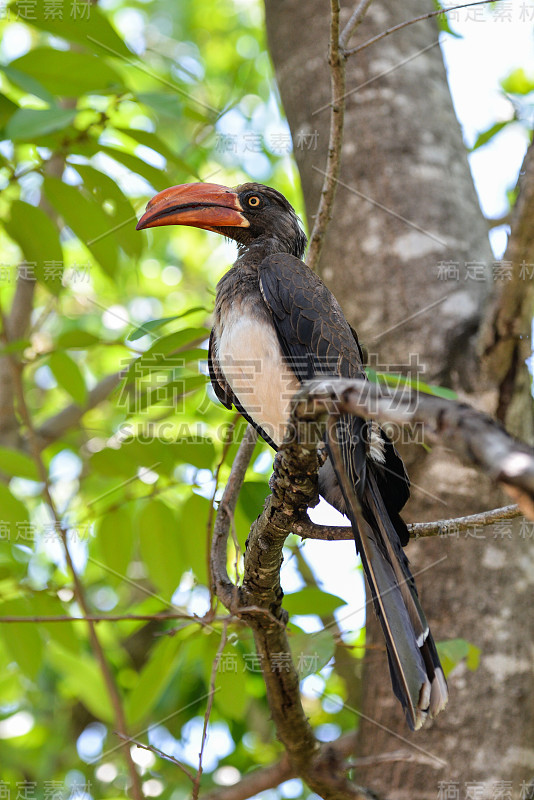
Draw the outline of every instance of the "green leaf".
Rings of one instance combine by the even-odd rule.
[[[140,551],[151,581],[156,588],[166,599],[170,598],[179,585],[183,571],[188,567],[184,566],[179,537],[188,535],[184,529],[179,527],[174,513],[169,507],[159,500],[144,501],[138,517]]]
[[[524,95],[528,94],[534,90],[534,76],[529,76],[523,68],[517,68],[511,72],[508,76],[501,81],[501,85],[504,91],[513,94]]]
[[[298,632],[289,636],[289,642],[295,666],[301,680],[309,675],[316,673],[326,665],[334,655],[335,647],[335,641],[332,632],[326,629],[315,633],[307,633],[300,631],[291,625],[291,630],[297,630]]]
[[[446,678],[456,666],[465,658],[468,668],[473,671],[478,669],[481,652],[479,648],[463,639],[454,639],[436,643],[437,649]]]
[[[47,109],[35,109],[21,108],[12,116],[6,127],[6,137],[16,141],[32,141],[50,133],[62,130],[72,123],[78,111],[55,107]]]
[[[43,651],[43,643],[36,625],[25,623],[7,623],[1,626],[1,636],[12,657],[19,666],[23,673],[33,680],[37,678],[42,665]],[[0,603],[0,616],[30,616],[32,612],[27,603],[19,598]]]
[[[176,95],[176,94],[156,92],[147,92],[145,93],[138,93],[136,96],[138,101],[156,111],[158,115],[163,115],[176,120],[183,121],[183,105]]]
[[[332,615],[335,610],[341,606],[345,605],[346,601],[335,595],[324,592],[317,588],[313,587],[306,587],[294,593],[284,595],[284,607],[290,615],[298,615],[315,614],[321,616],[327,616]]]
[[[177,351],[188,345],[206,338],[209,334],[209,329],[202,327],[187,328],[176,331],[161,337],[155,342],[145,351],[144,356],[148,355],[152,356],[154,354],[163,356]]]
[[[185,373],[184,369],[187,362],[193,358],[198,359],[198,353],[195,347],[193,352],[186,349],[188,345],[194,345],[195,341],[204,338],[208,332],[206,328],[186,328],[161,337],[139,358],[132,361],[117,392],[119,396],[117,402],[120,408],[126,408],[129,414],[139,413],[156,404],[161,404],[174,409],[183,396],[204,386],[208,379],[205,375]],[[165,372],[170,379],[164,384],[160,372]]]
[[[115,720],[108,692],[101,672],[96,662],[92,658],[73,653],[63,647],[56,642],[50,641],[47,650],[47,655],[51,664],[63,678],[65,692],[80,701],[97,718],[107,723],[111,723]]]
[[[119,149],[105,145],[102,145],[98,148],[116,161],[124,165],[130,170],[146,179],[150,185],[158,191],[168,187],[170,181],[168,172],[157,168],[149,164],[137,156]]]
[[[125,461],[124,463],[130,465],[130,470],[132,464],[138,467],[153,469],[168,474],[172,473],[175,466],[175,457],[172,450],[172,442],[155,438],[150,439],[142,438],[133,438],[128,438],[122,445],[119,451],[124,457]]]
[[[39,474],[35,463],[32,458],[22,452],[9,449],[5,447],[0,447],[0,471],[10,476],[16,476],[39,482]],[[2,512],[0,508],[0,516]]]
[[[118,243],[111,231],[113,226],[96,202],[86,199],[78,187],[68,185],[56,178],[48,176],[44,178],[43,187],[49,201],[80,240],[86,246],[108,275],[113,275],[117,268],[119,256]]]
[[[449,399],[458,399],[457,393],[447,387],[432,385],[416,379],[412,379],[396,373],[389,373],[377,372],[370,367],[366,367],[366,373],[369,380],[376,383],[383,383],[394,388],[406,387],[415,389],[416,391],[430,394]]]
[[[80,639],[77,634],[76,625],[70,622],[42,622],[38,625],[49,634],[50,639],[56,642],[61,646],[77,655],[80,651]],[[68,613],[58,597],[45,591],[40,591],[32,594],[30,601],[32,614],[37,616],[63,616]],[[79,629],[83,630],[82,626],[86,623],[78,623]]]
[[[26,74],[37,80],[52,94],[64,97],[78,97],[86,93],[109,92],[121,88],[122,82],[117,72],[101,57],[72,50],[57,50],[50,47],[37,47],[20,57],[10,62],[10,69],[15,69]]]
[[[109,209],[106,213],[109,228],[113,233],[119,244],[128,256],[135,259],[141,255],[143,248],[143,242],[135,230],[137,215],[130,201],[115,182],[109,176],[89,165],[82,165],[76,164],[75,168],[82,178],[85,186],[101,208],[105,206]]]
[[[40,208],[16,199],[11,205],[11,217],[4,224],[7,233],[19,246],[23,252],[28,265],[33,267],[35,278],[52,293],[58,295],[62,288],[61,278],[63,270],[63,255],[57,228],[44,211]],[[27,235],[29,231],[33,232],[31,236]]]
[[[121,577],[126,575],[128,566],[132,557],[134,544],[134,532],[132,519],[128,506],[123,506],[105,514],[98,527],[97,533],[99,549],[103,562]],[[112,580],[111,574],[108,579]]]
[[[173,459],[180,462],[190,464],[200,469],[210,469],[215,459],[215,449],[212,441],[206,438],[199,436],[191,436],[179,440],[171,445],[167,445],[172,451]]]
[[[56,105],[57,98],[51,93],[37,80],[33,77],[17,69],[13,69],[11,61],[10,65],[0,67],[0,71],[4,73],[8,80],[24,91],[33,95],[52,105]]]
[[[28,511],[25,505],[13,495],[5,484],[0,482],[0,524],[9,530],[9,537],[10,541],[15,542],[17,537],[17,523],[24,524],[29,522],[29,518]]]
[[[15,704],[19,705],[23,699],[26,692],[26,688],[21,686],[21,676],[19,672],[14,671],[6,673],[0,673],[0,703],[4,706]]]
[[[60,351],[56,351],[50,355],[47,363],[53,374],[58,384],[71,396],[75,403],[83,407],[87,400],[87,390],[83,376],[78,365],[70,356],[65,353]]]
[[[479,134],[474,144],[471,149],[471,152],[486,144],[493,138],[507,125],[514,120],[510,120],[508,121],[503,121],[493,124],[490,128],[483,132]]]
[[[192,494],[181,508],[179,526],[181,547],[184,553],[184,569],[191,568],[199,582],[206,585],[208,580],[207,573],[207,559],[206,548],[207,524],[211,507],[211,502],[200,495]]]
[[[474,645],[470,643],[469,644],[468,652],[466,658],[466,664],[469,670],[474,671],[478,669],[480,662],[481,649]]]
[[[147,334],[158,329],[163,326],[168,322],[178,319],[180,315],[167,317],[147,321],[131,332],[127,337],[127,341],[135,341]]]
[[[445,13],[438,15],[435,17],[438,29],[443,32],[447,33],[456,38],[463,38],[463,36],[453,30],[450,26],[448,17],[449,16]],[[444,8],[445,12],[448,7],[439,2],[439,0],[434,0],[434,4],[436,11]]]
[[[214,696],[214,702],[224,719],[243,720],[250,698],[244,688],[243,684],[246,679],[245,673],[245,664],[239,652],[235,647],[227,645],[220,656],[216,674],[216,692]]]
[[[77,13],[74,9],[72,0],[54,0],[54,14],[50,13],[50,9],[45,2],[32,3],[31,16],[23,12],[28,9],[27,0],[16,0],[9,5],[15,18],[18,16],[26,22],[37,28],[51,33],[57,36],[80,44],[85,48],[90,48],[99,54],[110,53],[119,57],[133,57],[131,53],[121,38],[96,4],[79,3]]]
[[[3,129],[7,123],[17,110],[19,110],[19,107],[4,95],[0,93],[0,129]],[[3,137],[7,139],[7,135]]]
[[[194,168],[186,162],[177,154],[159,137],[155,134],[144,130],[128,128],[117,128],[117,130],[133,139],[136,142],[153,150],[162,156],[167,160],[182,168],[187,175],[196,173]]]
[[[184,645],[179,636],[162,638],[153,648],[149,658],[143,669],[135,686],[126,699],[125,710],[127,721],[130,726],[138,726],[141,721],[151,713],[159,699],[169,684],[178,667],[180,658],[180,648]]]
[[[20,340],[14,340],[10,342],[6,345],[0,347],[0,354],[16,353],[22,351],[31,346],[31,340],[27,339],[22,339]]]
[[[102,450],[92,455],[90,461],[91,469],[107,477],[113,477],[118,475],[126,477],[130,477],[136,474],[138,465],[131,459],[127,453],[126,448],[115,449],[107,447]]]
[[[174,380],[170,380],[163,385],[131,398],[131,402],[127,404],[129,414],[137,414],[155,405],[163,404],[163,407],[167,409],[176,409],[177,405],[185,395],[204,387],[208,381],[207,375],[188,375]]]
[[[87,331],[80,329],[72,329],[74,330],[67,331],[59,335],[56,342],[58,348],[65,349],[85,349],[101,341],[97,336]]]
[[[154,369],[161,364],[164,366],[168,363],[169,368],[180,365],[182,359],[178,358],[178,364],[175,364],[166,362],[166,357],[173,353],[183,350],[187,345],[190,345],[205,338],[209,335],[209,329],[202,327],[197,328],[187,328],[179,330],[158,338],[143,354],[140,358],[134,360],[130,366],[125,380],[129,380],[134,374],[136,378],[141,377]]]

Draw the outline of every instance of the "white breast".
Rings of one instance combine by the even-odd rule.
[[[248,414],[269,436],[278,446],[282,442],[290,412],[290,400],[299,387],[298,379],[284,361],[281,349],[273,326],[264,319],[259,319],[242,307],[238,310],[233,310],[226,316],[217,345],[218,358],[222,371],[234,394]]]

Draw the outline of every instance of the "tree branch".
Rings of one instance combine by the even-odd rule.
[[[493,509],[475,514],[461,517],[428,522],[412,523],[407,524],[410,535],[414,539],[437,536],[452,536],[464,531],[472,530],[477,527],[484,527],[492,525],[501,520],[509,520],[523,515],[517,505],[509,505],[504,507]],[[304,539],[312,539],[328,541],[354,540],[351,526],[339,526],[317,525],[307,518],[298,521],[293,532]]]
[[[285,626],[286,616],[281,607],[283,594],[280,585],[280,571],[283,545],[290,532],[309,507],[318,501],[317,480],[318,460],[316,450],[319,441],[317,425],[304,425],[299,439],[284,444],[276,458],[271,483],[272,495],[267,499],[264,512],[252,526],[245,556],[243,585],[239,588],[230,582],[226,567],[226,546],[232,513],[250,456],[252,443],[246,439],[242,443],[216,517],[212,550],[212,571],[218,596],[232,613],[246,621],[253,631],[257,652],[262,668],[271,713],[278,737],[284,745],[292,768],[310,788],[326,800],[363,800],[371,795],[355,785],[346,777],[346,766],[339,752],[327,745],[321,745],[315,738],[300,700],[299,677],[293,663]]]
[[[247,774],[237,783],[214,790],[201,796],[201,800],[245,800],[262,792],[276,787],[285,781],[298,776],[291,764],[286,753],[279,761],[266,767],[257,769]]]
[[[285,781],[299,776],[285,753],[280,760],[269,766],[257,769],[243,777],[238,783],[211,791],[202,796],[201,800],[244,800],[261,792],[275,787]],[[351,732],[328,744],[329,749],[339,758],[347,758],[354,752],[355,740],[355,734]],[[354,760],[350,763],[355,764]]]
[[[466,516],[429,522],[412,523],[407,525],[411,537],[415,539],[436,536],[455,536],[462,532],[472,532],[478,527],[484,527],[492,525],[501,520],[510,520],[522,516],[521,510],[514,504]]]
[[[88,393],[87,401],[83,407],[74,403],[69,405],[43,423],[36,431],[41,449],[45,447],[62,436],[67,431],[78,423],[85,413],[98,405],[108,397],[119,383],[121,379],[121,373],[117,372],[106,376]]]
[[[534,449],[507,433],[497,421],[465,404],[402,387],[396,390],[391,390],[363,379],[329,378],[305,382],[294,398],[294,406],[291,418],[292,436],[298,436],[300,426],[314,420],[318,422],[328,415],[353,414],[367,419],[393,422],[400,425],[423,423],[426,441],[443,443],[456,452],[461,458],[482,470],[514,499],[524,515],[534,520]]]
[[[282,549],[289,533],[305,534],[316,533],[319,527],[308,524],[307,509],[317,503],[317,445],[342,413],[401,424],[424,423],[427,440],[443,442],[465,459],[485,471],[510,493],[515,494],[523,511],[534,519],[534,450],[506,433],[498,423],[467,405],[406,389],[391,390],[363,379],[328,378],[306,382],[295,396],[288,435],[275,459],[270,496],[261,515],[251,527],[245,558],[243,586],[232,585],[226,570],[226,545],[231,517],[254,443],[245,439],[240,448],[227,489],[216,518],[212,554],[212,566],[217,592],[230,612],[247,622],[253,632],[266,686],[269,705],[278,736],[286,748],[289,764],[311,789],[324,798],[364,797],[367,793],[349,782],[343,760],[327,752],[315,738],[302,706],[299,691],[299,677],[292,660],[285,628],[286,615],[282,608],[283,593],[280,584]],[[471,517],[412,526],[412,536],[453,529],[452,524],[468,526],[517,516],[518,508],[507,507]],[[351,528],[337,528],[335,537],[352,538]],[[355,498],[352,509],[359,524],[365,525]],[[339,449],[329,434],[334,460],[340,461]],[[338,463],[337,473],[343,475],[342,464]]]

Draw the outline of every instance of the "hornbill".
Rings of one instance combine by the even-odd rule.
[[[291,399],[301,382],[315,376],[364,377],[363,355],[356,335],[331,292],[302,260],[307,240],[290,203],[275,189],[256,183],[246,183],[234,189],[208,182],[174,186],[152,197],[136,229],[182,224],[216,232],[237,241],[238,259],[217,284],[214,321],[209,347],[210,378],[217,398],[229,409],[234,405],[275,450],[282,444],[289,418]],[[349,415],[338,423],[343,468],[359,499],[367,525],[365,531],[359,530],[329,455],[319,470],[319,494],[351,519],[355,540],[386,642],[393,689],[403,707],[409,727],[417,729],[443,709],[447,701],[447,686],[434,642],[422,610],[404,549],[410,535],[399,513],[409,497],[409,480],[395,447],[378,425]]]

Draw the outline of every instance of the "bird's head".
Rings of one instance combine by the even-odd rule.
[[[137,230],[158,226],[173,225],[191,226],[216,232],[235,240],[240,248],[246,249],[257,240],[275,240],[277,250],[302,258],[306,244],[306,238],[293,208],[282,194],[272,188],[256,183],[247,183],[232,189],[218,184],[194,183],[175,186],[158,193],[150,200],[144,213],[137,225]]]

